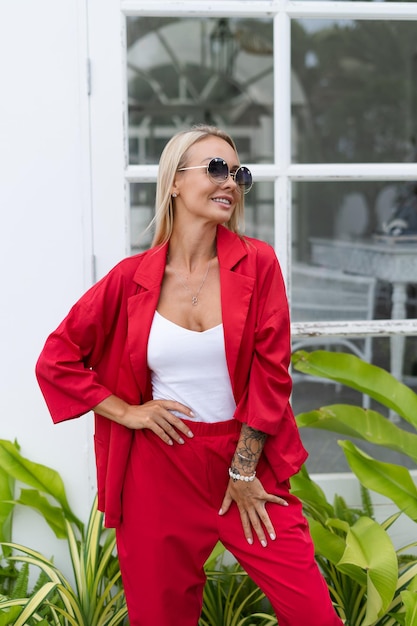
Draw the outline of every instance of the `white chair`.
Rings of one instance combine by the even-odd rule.
[[[295,322],[369,320],[373,319],[376,282],[376,278],[348,274],[340,271],[311,265],[297,263],[292,266],[292,277],[290,301],[291,307],[291,319]],[[361,339],[348,339],[341,337],[314,337],[295,340],[292,346],[293,351],[301,349],[341,349],[352,353],[368,362],[372,361],[372,337]],[[325,382],[324,379],[306,375],[293,371],[292,375],[294,383],[301,381],[308,382]],[[369,396],[363,396],[363,408],[369,408]]]

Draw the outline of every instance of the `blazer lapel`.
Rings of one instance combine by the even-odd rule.
[[[224,332],[226,356],[231,381],[234,388],[235,376],[243,334],[247,320],[248,312],[255,284],[255,278],[235,271],[235,267],[247,254],[246,243],[225,228],[218,227],[217,246],[220,270],[222,314]]]
[[[155,311],[158,303],[166,261],[168,242],[150,251],[145,255],[134,276],[134,281],[138,284],[137,293],[129,298],[128,305],[128,345],[132,368],[143,397],[145,397],[148,389],[149,380],[147,362],[147,347],[149,335]]]
[[[224,332],[226,356],[232,387],[235,383],[235,374],[243,335],[255,284],[255,276],[247,276],[234,270],[236,266],[247,254],[247,244],[236,235],[220,225],[217,234],[217,248],[220,271],[222,317]],[[148,390],[149,378],[147,364],[147,349],[148,339],[154,315],[158,303],[166,262],[168,242],[146,253],[134,276],[134,280],[138,286],[138,292],[128,299],[128,347],[133,371],[143,397]]]

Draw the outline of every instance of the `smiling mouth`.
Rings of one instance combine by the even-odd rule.
[[[231,201],[225,198],[212,198],[213,201],[219,204],[221,204],[227,207],[230,207],[231,205]]]

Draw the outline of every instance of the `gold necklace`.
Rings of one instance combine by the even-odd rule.
[[[194,307],[198,304],[198,297],[203,286],[207,278],[210,267],[211,259],[207,263],[207,268],[202,281],[195,294],[193,294],[190,288],[187,284],[183,278],[175,269],[171,267],[171,270],[180,281],[183,286],[191,295],[191,302]]]

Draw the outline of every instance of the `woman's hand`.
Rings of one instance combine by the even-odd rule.
[[[285,500],[277,496],[267,493],[259,479],[255,478],[252,482],[247,482],[238,480],[234,481],[230,479],[222,505],[219,514],[223,515],[227,513],[233,501],[235,502],[239,510],[245,536],[249,544],[253,545],[253,530],[261,543],[266,548],[267,542],[267,534],[273,541],[276,537],[275,530],[268,514],[266,507],[267,502],[284,506],[289,505]]]
[[[111,395],[92,409],[97,413],[128,428],[136,430],[147,429],[151,430],[165,442],[169,445],[173,445],[174,441],[180,444],[185,444],[182,434],[189,438],[193,437],[193,434],[185,423],[179,418],[172,413],[172,411],[180,412],[188,418],[193,418],[194,416],[191,410],[187,407],[179,402],[168,400],[154,400],[147,402],[142,405],[130,405],[114,395]]]

